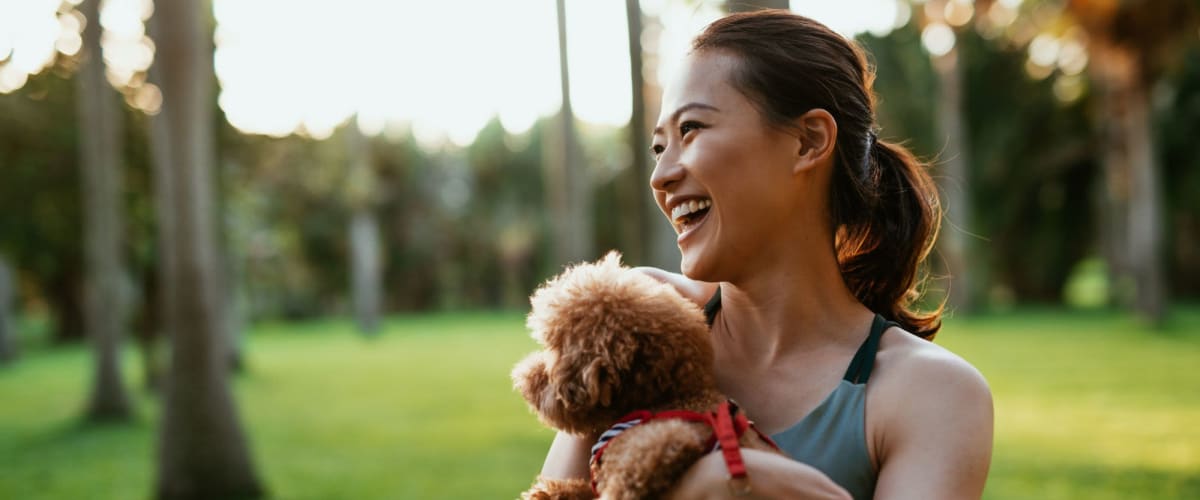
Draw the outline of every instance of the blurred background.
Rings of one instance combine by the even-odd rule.
[[[881,137],[902,141],[932,164],[947,213],[921,300],[949,305],[939,342],[978,366],[992,385],[996,403],[996,450],[985,498],[1200,498],[1200,149],[1200,2],[1189,0],[818,0],[768,1],[637,0],[409,1],[333,0],[0,0],[0,498],[513,498],[533,480],[552,437],[512,390],[507,371],[535,345],[522,326],[529,292],[564,265],[620,249],[627,263],[679,270],[674,235],[649,196],[649,136],[661,92],[696,32],[731,9],[786,8],[817,19],[866,46],[876,67]]]

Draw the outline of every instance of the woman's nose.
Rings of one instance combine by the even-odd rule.
[[[655,165],[650,180],[650,185],[653,190],[658,191],[666,191],[675,183],[683,178],[685,170],[677,161],[676,155],[668,155],[669,151],[661,155]]]

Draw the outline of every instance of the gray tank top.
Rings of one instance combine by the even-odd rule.
[[[846,490],[856,499],[872,499],[877,478],[870,460],[865,432],[865,402],[866,388],[882,333],[891,326],[899,326],[877,314],[867,338],[858,350],[839,385],[812,411],[791,427],[771,436],[783,451],[793,459],[817,468]],[[705,306],[705,313],[710,326],[720,308],[720,289]]]

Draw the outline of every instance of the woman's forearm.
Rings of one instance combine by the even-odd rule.
[[[743,449],[742,454],[747,469],[750,486],[749,495],[737,496],[729,486],[729,475],[721,453],[710,453],[689,469],[670,498],[675,499],[704,499],[708,500],[723,499],[823,499],[852,500],[849,494],[820,471],[813,467],[770,452]]]
[[[590,455],[590,442],[583,438],[562,432],[558,432],[547,455],[541,473],[543,477],[556,479],[585,478],[589,476],[588,463]]]

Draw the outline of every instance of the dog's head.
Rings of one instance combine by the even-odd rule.
[[[532,309],[526,324],[544,348],[519,363],[513,373],[515,385],[543,421],[555,428],[578,434],[598,433],[622,416],[634,410],[660,407],[698,394],[714,387],[713,352],[703,314],[697,306],[678,294],[670,285],[661,283],[643,273],[621,266],[619,254],[613,252],[597,263],[576,265],[540,287],[531,299]]]

